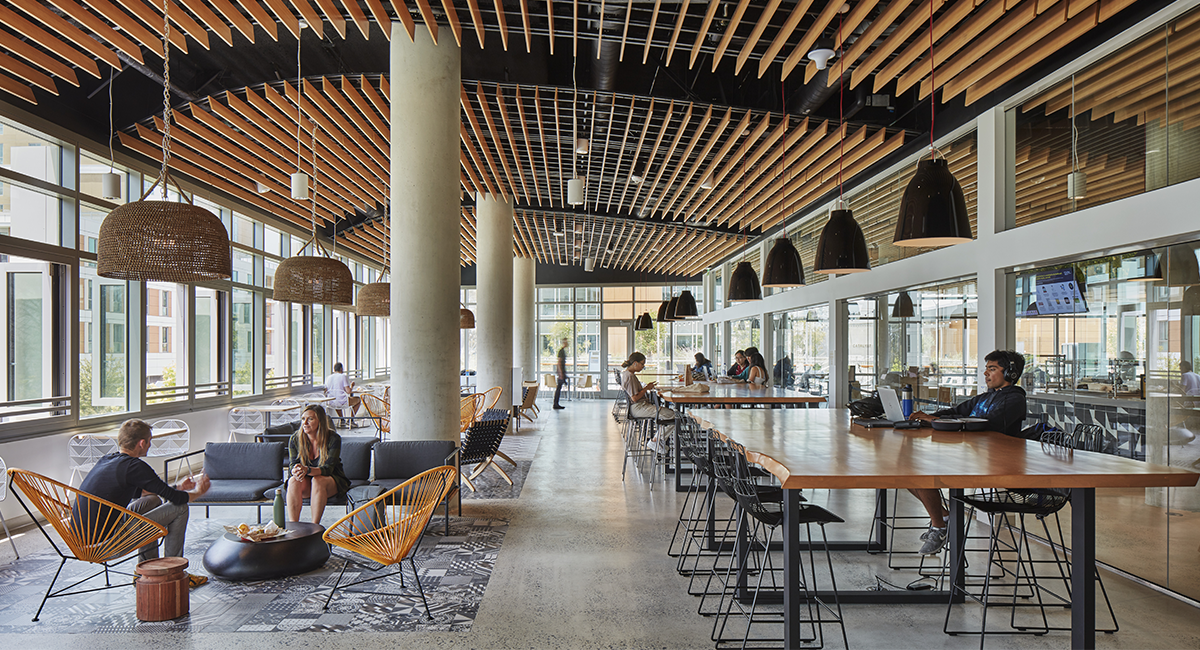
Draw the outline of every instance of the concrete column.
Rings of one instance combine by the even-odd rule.
[[[514,359],[513,348],[513,202],[490,195],[480,195],[477,200],[477,283],[476,336],[478,357],[477,386],[480,392],[499,385],[502,389],[497,408],[504,408],[513,404],[512,391]]]
[[[460,50],[453,39],[444,39],[435,46],[425,30],[418,31],[413,43],[397,21],[393,25],[390,45],[391,123],[391,369],[391,438],[395,440],[459,439],[458,301],[460,278],[459,260]]]
[[[513,362],[522,368],[523,379],[527,381],[537,381],[536,314],[536,260],[516,256],[513,260]]]

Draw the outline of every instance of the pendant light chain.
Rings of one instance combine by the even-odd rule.
[[[114,171],[113,131],[114,132],[112,85],[115,80],[115,67],[110,72],[110,78],[108,86],[109,116],[109,134],[108,141],[110,157],[110,173]]]
[[[159,178],[163,199],[166,200],[168,195],[166,178],[169,160],[171,155],[171,121],[170,90],[170,58],[169,54],[170,36],[169,0],[163,0],[164,23],[163,40],[164,73],[163,94],[163,116],[164,122],[162,151],[163,157]]]
[[[311,163],[313,180],[312,181],[312,190],[310,198],[310,219],[313,235],[314,247],[319,246],[316,239],[315,220],[315,213],[317,198],[317,170],[315,140],[315,124],[311,130]],[[298,141],[298,153],[299,151],[299,139]]]

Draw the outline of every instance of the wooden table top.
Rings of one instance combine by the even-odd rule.
[[[681,384],[658,385],[657,389],[664,401],[675,404],[783,404],[824,403],[827,398],[776,387],[738,383],[695,382],[709,386],[709,392],[705,393],[683,392],[676,394],[672,390],[685,386]]]
[[[1184,469],[1152,464],[1100,453],[1043,448],[1042,444],[993,432],[941,432],[926,428],[917,430],[869,429],[851,424],[848,409],[756,410],[696,409],[689,414],[701,424],[745,446],[748,458],[780,479],[784,488],[1032,488],[1195,486],[1200,474]]]

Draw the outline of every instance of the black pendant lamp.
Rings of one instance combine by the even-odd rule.
[[[949,169],[948,162],[944,159],[920,160],[917,171],[906,188],[901,202],[894,245],[910,247],[927,247],[944,246],[972,241],[973,237],[964,194],[961,186]]]
[[[910,296],[906,290],[899,293],[895,302],[892,313],[892,318],[914,318],[914,304]]]
[[[1127,278],[1131,281],[1147,282],[1162,281],[1163,277],[1160,259],[1159,255],[1149,250],[1145,255],[1144,263],[1145,267],[1144,275],[1140,277]]]
[[[762,300],[762,292],[757,275],[749,262],[743,261],[738,263],[730,277],[727,300],[731,303]]]
[[[814,268],[817,273],[832,274],[843,274],[869,271],[871,267],[864,233],[849,209],[836,209],[831,211],[829,221],[823,228],[819,239]]]
[[[684,290],[681,293],[675,306],[674,315],[675,320],[699,319],[699,315],[697,305],[694,297],[690,290]]]
[[[660,305],[658,309],[656,321],[660,323],[670,322],[668,311],[670,300],[664,300]]]
[[[803,286],[805,282],[802,264],[800,256],[790,239],[785,236],[776,239],[774,244],[766,259],[762,281],[762,287],[785,288]]]
[[[635,326],[636,331],[652,330],[654,326],[651,317],[647,311],[636,319]]]
[[[667,322],[673,322],[681,320],[676,314],[676,310],[678,305],[678,297],[672,297],[668,303],[665,313]]]

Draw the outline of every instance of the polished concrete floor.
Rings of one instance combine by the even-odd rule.
[[[679,576],[665,553],[682,497],[659,483],[652,489],[636,472],[621,482],[622,450],[618,430],[609,413],[610,401],[576,400],[561,412],[545,408],[535,425],[523,425],[518,435],[541,435],[537,454],[520,499],[464,502],[464,514],[508,519],[511,523],[473,629],[464,633],[316,634],[152,634],[65,636],[31,634],[0,636],[4,648],[120,648],[124,650],[147,648],[356,648],[709,648],[710,620],[696,615],[696,599],[686,594],[687,580]],[[1200,610],[1114,576],[1104,577],[1123,629],[1116,635],[1097,635],[1099,648],[1200,648]],[[870,606],[844,606],[850,646],[874,648],[975,648],[979,638],[943,635],[944,605]],[[910,572],[889,572],[880,557],[844,552],[836,557],[839,585],[845,589],[864,589],[878,574],[900,584],[917,577]],[[857,537],[868,527],[861,517],[871,509],[870,493],[819,493],[808,495],[848,518],[842,530],[831,530],[831,537]],[[1056,631],[1044,637],[988,637],[989,648],[1068,648],[1069,634]],[[978,606],[958,606],[955,616],[967,625],[977,624]],[[39,541],[27,533],[16,540],[23,549],[33,549]],[[0,550],[0,564],[12,557],[6,542]],[[840,637],[829,642],[829,647],[841,647]]]

